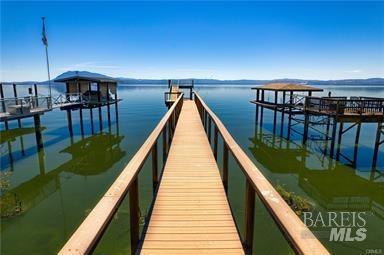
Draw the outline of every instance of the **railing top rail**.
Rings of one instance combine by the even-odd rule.
[[[117,178],[97,204],[60,251],[59,254],[87,254],[91,251],[112,218],[122,200],[127,193],[131,185],[137,176],[140,170],[158,137],[159,137],[166,124],[172,115],[183,96],[181,94],[172,106],[163,117],[154,129],[140,148],[125,167]]]
[[[343,97],[317,97],[307,96],[308,99],[331,101],[350,102],[348,101],[355,102],[367,101],[372,102],[384,102],[384,98],[366,97],[351,98]]]
[[[51,96],[42,96],[26,95],[26,96],[10,97],[0,98],[0,101],[11,100],[22,100],[32,98],[38,98],[36,99],[43,98],[48,98]]]
[[[205,103],[199,95],[195,92],[195,98],[197,98],[203,107],[208,113],[218,129],[225,143],[242,169],[246,177],[250,182],[263,203],[288,240],[297,253],[302,254],[330,254],[327,250],[281,197],[274,188],[236,142],[219,118],[215,114]]]

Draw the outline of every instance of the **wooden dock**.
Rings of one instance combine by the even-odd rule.
[[[194,102],[189,100],[184,102],[176,128],[165,167],[144,241],[141,254],[244,254],[242,246],[229,206],[217,164],[213,154],[196,106]]]
[[[79,254],[90,254],[97,247],[123,200],[129,195],[130,245],[131,255],[142,254],[253,254],[255,219],[255,203],[257,195],[296,254],[330,255],[326,249],[288,205],[235,141],[218,117],[210,109],[198,94],[194,92],[194,101],[183,99],[183,94],[180,95],[157,125],[108,190],[59,252],[60,255]],[[238,196],[244,196],[245,205],[244,220],[244,232],[241,238],[232,215],[227,197],[228,188],[229,154],[239,166],[246,179],[246,190],[235,190]],[[143,231],[140,235],[140,223],[142,218],[139,201],[138,176],[144,164],[150,156],[152,163],[152,182],[154,194],[153,208],[146,216]],[[222,142],[222,173],[220,176],[217,160],[220,135]],[[159,175],[158,162],[159,139],[161,141],[163,165],[163,174]]]
[[[169,92],[165,92],[164,96],[165,96],[164,100],[166,105],[169,107],[175,102],[180,95],[181,93],[178,86],[174,85],[173,84],[170,88]]]

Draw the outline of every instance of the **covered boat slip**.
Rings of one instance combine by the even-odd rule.
[[[276,223],[295,252],[299,254],[330,254],[287,204],[234,140],[222,123],[195,92],[194,100],[183,100],[183,95],[180,95],[112,185],[58,254],[89,254],[94,250],[123,200],[129,193],[131,254],[252,254],[255,210],[255,199],[257,195]],[[242,170],[246,179],[246,191],[235,191],[245,198],[245,231],[243,241],[240,236],[233,217],[227,197],[228,177],[228,165],[229,152]],[[154,191],[153,207],[149,213],[141,237],[139,229],[140,215],[138,188],[138,175],[149,155],[152,161],[152,176]],[[223,142],[223,168],[221,176],[217,165],[218,143],[219,135]],[[158,139],[161,139],[164,170],[160,177],[158,171]]]
[[[86,108],[90,108],[97,107],[114,103],[118,101],[117,96],[117,81],[109,76],[82,71],[69,71],[58,76],[54,81],[57,82],[62,82],[66,84],[66,92],[64,97],[56,98],[54,103],[58,104],[60,102],[62,105],[62,109],[81,107]]]

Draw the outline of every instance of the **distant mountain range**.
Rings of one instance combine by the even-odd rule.
[[[322,85],[384,85],[384,78],[371,78],[367,79],[354,79],[332,80],[315,80],[293,79],[284,79],[262,80],[250,80],[246,79],[238,80],[229,80],[207,79],[194,79],[196,85],[206,85],[213,84],[220,85],[218,84],[233,85],[260,85],[274,82],[295,83],[305,84]],[[116,78],[120,83],[125,84],[167,84],[167,79],[142,79],[120,78]]]
[[[238,80],[229,80],[207,79],[194,79],[196,85],[260,85],[275,82],[283,82],[304,84],[315,85],[384,85],[384,78],[370,78],[368,79],[353,79],[331,80],[316,80],[294,79],[284,79],[262,80],[250,80],[246,79]],[[167,84],[167,79],[138,79],[118,77],[114,78],[121,84],[134,85],[140,84],[141,85],[148,85],[152,84],[165,85]],[[26,81],[24,82],[5,82],[5,84],[13,83],[17,84],[21,84],[30,85],[35,83],[38,84],[47,84],[48,81],[39,82],[35,81]],[[58,85],[63,83],[53,83],[53,85]]]

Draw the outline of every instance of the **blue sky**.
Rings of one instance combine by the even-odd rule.
[[[384,2],[331,1],[265,2],[260,1],[242,2],[219,1],[209,2],[198,1],[142,2],[120,1],[116,2],[98,1],[77,2],[71,1],[47,1],[39,2],[1,1],[1,81],[46,80],[46,71],[44,49],[41,40],[41,16],[46,16],[52,78],[67,70],[85,70],[98,72],[117,77],[150,78],[186,78],[255,79],[292,78],[317,79],[327,79],[384,77]]]

